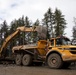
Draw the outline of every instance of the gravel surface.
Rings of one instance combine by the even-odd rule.
[[[66,69],[51,69],[46,66],[32,66],[28,67],[22,66],[16,66],[15,64],[5,65],[0,64],[0,75],[76,75],[76,67],[75,66],[73,67],[71,66],[70,68]]]

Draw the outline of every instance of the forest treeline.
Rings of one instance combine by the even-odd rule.
[[[62,13],[57,7],[54,12],[53,12],[51,8],[47,8],[49,9],[43,14],[44,16],[44,17],[40,22],[38,18],[34,23],[30,20],[28,16],[24,16],[24,15],[18,19],[13,20],[10,24],[9,26],[6,20],[1,24],[0,25],[0,46],[1,46],[5,38],[11,34],[15,31],[17,27],[24,26],[37,26],[42,25],[46,27],[47,27],[47,35],[46,33],[47,38],[56,37],[56,36],[65,35],[65,31],[64,33],[66,26],[67,28],[66,23],[67,25],[65,18],[65,17]],[[15,37],[17,38],[13,38],[11,42],[9,43],[11,43],[8,47],[10,48],[14,46],[15,45],[25,44],[24,41],[27,40],[27,41],[31,40],[30,36],[29,38],[30,32],[27,37],[25,34],[27,33],[20,33],[20,34]],[[35,37],[37,35],[35,32]]]

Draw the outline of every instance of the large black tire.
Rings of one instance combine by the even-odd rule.
[[[58,69],[62,67],[63,63],[63,62],[59,54],[55,53],[51,54],[50,54],[47,59],[47,63],[50,68]]]
[[[28,54],[25,54],[22,59],[22,64],[25,66],[30,66],[32,63],[32,56]]]
[[[71,62],[64,62],[62,67],[63,69],[67,69],[71,64]]]
[[[43,62],[33,62],[33,65],[38,66],[42,66]]]
[[[16,65],[21,65],[22,59],[22,55],[18,54],[17,53],[15,61]]]

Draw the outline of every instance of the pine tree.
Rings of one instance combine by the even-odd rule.
[[[40,21],[37,19],[35,23],[32,25],[36,26],[39,26],[40,25]]]
[[[47,38],[50,39],[48,38],[53,37],[53,29],[54,17],[51,9],[50,7],[46,13],[45,13],[43,21],[43,26],[44,24],[47,28]]]
[[[73,39],[76,39],[76,18],[74,16],[74,25],[72,31],[73,31],[72,34]]]
[[[30,27],[31,25],[31,23],[28,17],[26,15],[25,20],[25,26]]]
[[[2,30],[0,26],[0,47],[1,47],[2,41]],[[0,24],[1,27],[3,25]]]
[[[1,28],[2,29],[2,33],[4,40],[8,35],[8,26],[6,21],[4,21]]]
[[[54,26],[55,32],[55,36],[65,35],[64,34],[64,30],[66,27],[66,21],[64,17],[64,15],[62,15],[61,11],[56,8],[54,15],[54,19],[55,25]]]
[[[31,37],[31,38],[33,42],[37,42],[38,40],[38,33],[36,32],[32,32]],[[38,19],[33,23],[32,27],[33,25],[33,29],[35,29],[37,25],[38,27],[40,25],[40,21]]]
[[[73,39],[76,39],[76,26],[73,26]]]

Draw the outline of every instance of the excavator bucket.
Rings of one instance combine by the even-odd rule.
[[[37,30],[38,36],[41,40],[42,39],[46,39],[47,29],[46,27],[41,26],[37,26],[35,30],[36,32]]]

